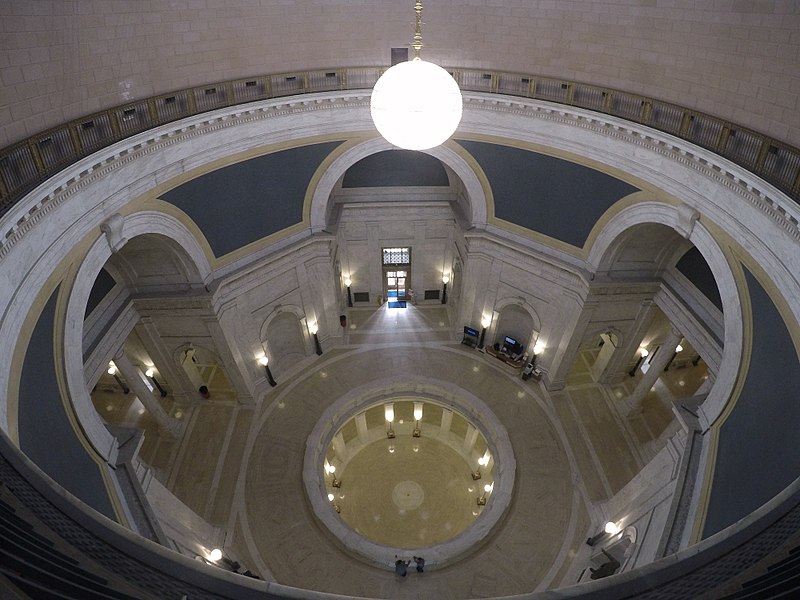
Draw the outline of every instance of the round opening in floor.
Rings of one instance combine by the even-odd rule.
[[[494,416],[480,400],[464,391],[454,403],[449,394],[401,395],[369,401],[354,402],[346,398],[330,408],[308,440],[304,476],[308,493],[316,514],[340,541],[363,556],[382,562],[400,552],[411,551],[426,555],[426,559],[438,565],[449,561],[485,537],[508,505],[513,485],[515,464],[506,433]]]
[[[478,429],[461,414],[431,402],[410,399],[372,406],[348,420],[335,435],[327,450],[323,473],[341,519],[358,533],[375,542],[404,549],[413,549],[441,543],[453,538],[471,525],[491,499],[494,462],[485,439]]]

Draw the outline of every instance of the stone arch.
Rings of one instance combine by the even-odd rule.
[[[519,311],[519,314],[525,314],[530,320],[530,332],[526,339],[517,340],[524,345],[524,353],[529,354],[538,339],[539,334],[541,330],[541,322],[536,309],[521,297],[508,297],[496,301],[493,310],[492,324],[487,332],[486,345],[495,342],[497,337],[511,332],[505,332],[501,330],[503,312],[508,309]]]
[[[280,305],[267,317],[261,327],[260,334],[260,339],[266,355],[269,357],[271,370],[284,371],[294,362],[305,357],[313,352],[313,342],[308,331],[308,323],[305,312],[297,305]]]
[[[329,164],[323,166],[324,172],[317,179],[316,185],[307,197],[303,213],[310,216],[310,225],[313,233],[325,230],[328,226],[332,208],[331,195],[337,183],[349,167],[366,157],[387,150],[395,148],[382,138],[373,138],[349,147],[345,150]],[[436,148],[422,151],[438,159],[460,178],[470,209],[468,216],[469,226],[482,229],[486,226],[488,212],[487,199],[482,181],[465,159],[449,145],[445,144]]]
[[[199,244],[192,234],[176,218],[157,212],[148,211],[131,214],[124,219],[119,215],[111,218],[116,222],[114,232],[99,236],[89,249],[74,276],[67,306],[64,337],[64,349],[83,348],[84,324],[84,315],[91,289],[100,270],[116,252],[122,249],[128,240],[144,235],[157,235],[170,239],[176,252],[182,252],[181,261],[192,272],[195,283],[203,283],[211,279],[211,267]],[[75,413],[90,443],[101,456],[110,460],[116,451],[116,443],[96,411],[87,390],[87,376],[91,379],[100,373],[86,373],[82,353],[64,351],[67,386]],[[111,355],[98,363],[98,368],[104,368]]]
[[[675,245],[660,258],[665,266],[669,258],[673,258],[690,244],[697,248],[711,269],[722,299],[724,331],[722,357],[714,386],[701,407],[701,423],[707,427],[718,418],[734,389],[742,355],[743,327],[742,291],[732,265],[737,263],[730,253],[699,219],[701,215],[686,205],[675,206],[657,201],[645,201],[624,208],[606,222],[595,238],[586,261],[594,275],[604,275],[617,264],[625,245],[629,244],[645,231],[641,227],[657,225],[670,229],[675,237]],[[680,243],[681,237],[687,243]]]

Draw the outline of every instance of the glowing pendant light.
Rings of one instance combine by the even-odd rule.
[[[416,55],[412,60],[395,65],[386,71],[375,84],[371,98],[371,115],[377,129],[386,140],[401,148],[413,150],[424,150],[440,145],[454,133],[460,121],[462,113],[462,98],[458,85],[449,73],[437,65],[421,60],[419,54],[421,48],[422,2],[417,0],[415,4],[416,24],[413,46]]]

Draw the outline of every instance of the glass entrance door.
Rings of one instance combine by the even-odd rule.
[[[396,269],[388,270],[384,270],[385,276],[385,290],[387,301],[392,302],[405,301],[407,292],[406,283],[408,279],[408,269]]]
[[[411,247],[382,248],[382,264],[384,279],[384,293],[387,302],[404,302],[407,298],[407,285],[410,281],[411,251]]]

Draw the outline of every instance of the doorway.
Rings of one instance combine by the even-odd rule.
[[[389,302],[405,301],[407,296],[407,291],[408,271],[406,267],[402,269],[390,270],[384,270],[385,275],[384,282],[385,296]]]
[[[384,296],[388,302],[405,302],[408,298],[410,278],[411,256],[410,248],[406,247],[397,248],[382,248],[382,255],[383,280]]]

